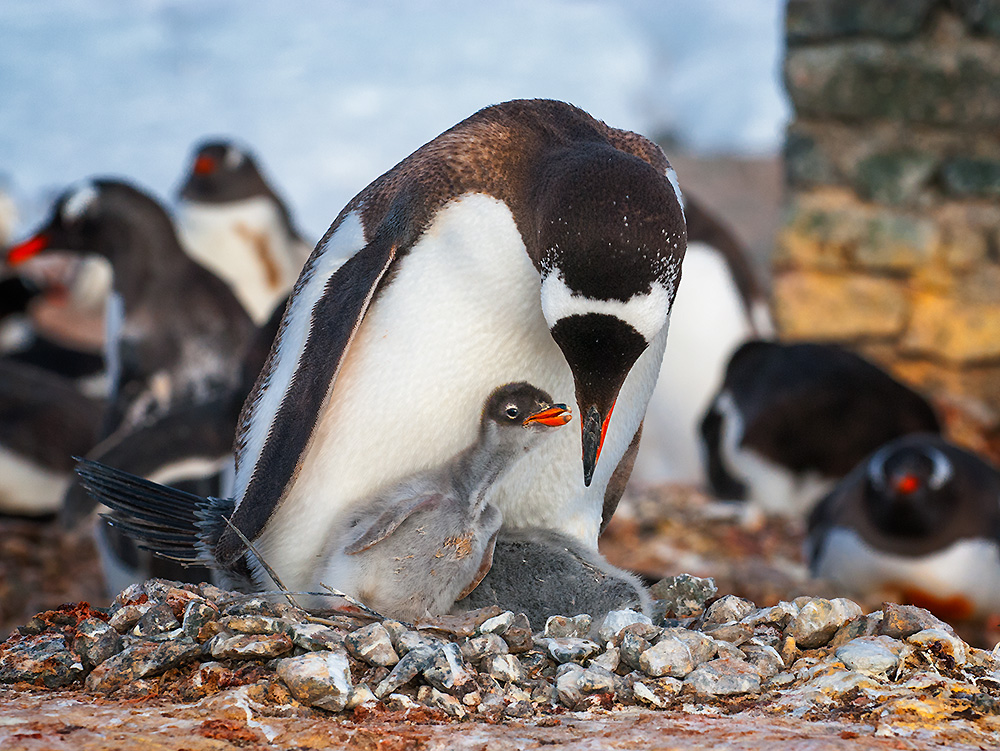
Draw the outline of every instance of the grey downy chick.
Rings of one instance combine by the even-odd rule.
[[[597,551],[586,548],[576,540],[554,530],[537,528],[503,530],[496,541],[492,567],[475,590],[455,604],[454,611],[471,610],[496,605],[506,610],[526,614],[534,631],[542,630],[549,616],[587,614],[593,615],[595,625],[611,610],[630,608],[649,615],[651,611],[650,596],[638,577],[609,563]]]
[[[410,622],[424,616],[445,613],[479,584],[491,565],[495,540],[502,521],[500,511],[489,502],[490,490],[501,475],[548,434],[572,418],[564,404],[553,405],[548,394],[526,383],[514,383],[497,388],[484,403],[477,442],[443,465],[409,477],[348,516],[330,542],[315,580],[333,584],[383,615]]]
[[[372,497],[341,525],[318,561],[313,579],[355,596],[384,615],[411,620],[429,613],[443,613],[475,586],[489,568],[495,537],[501,523],[500,513],[489,502],[489,489],[510,466],[554,429],[569,422],[571,415],[564,405],[553,405],[546,393],[524,382],[498,387],[485,401],[477,442],[441,466],[411,476]],[[84,488],[97,500],[113,510],[106,519],[154,554],[190,565],[209,565],[218,571],[225,585],[249,591],[273,587],[263,571],[254,576],[240,556],[238,569],[221,564],[214,551],[235,505],[232,499],[208,498],[160,485],[94,461],[84,460],[76,467]]]

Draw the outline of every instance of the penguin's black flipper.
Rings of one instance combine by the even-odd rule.
[[[211,549],[218,536],[226,506],[231,510],[232,501],[206,498],[149,481],[131,474],[91,460],[79,460],[76,470],[86,491],[97,501],[113,510],[103,516],[108,522],[135,540],[140,546],[159,556],[193,564],[215,564]]]

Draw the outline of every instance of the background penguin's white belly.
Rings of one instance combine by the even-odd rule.
[[[289,292],[301,269],[302,253],[291,246],[276,205],[266,197],[256,197],[247,200],[220,205],[184,201],[178,206],[179,223],[184,249],[194,260],[227,282],[257,326],[266,321],[276,305]]]
[[[292,488],[257,541],[261,552],[292,589],[313,586],[325,542],[340,515],[381,488],[409,474],[441,463],[474,442],[484,400],[496,386],[524,379],[574,408],[574,423],[552,436],[517,465],[496,488],[495,500],[507,525],[541,525],[560,529],[595,547],[605,486],[641,418],[633,405],[651,390],[654,376],[630,378],[620,399],[591,488],[583,488],[579,417],[570,370],[550,335],[539,305],[540,282],[507,207],[496,199],[476,194],[459,198],[442,211],[417,244],[398,264],[393,278],[370,309],[344,363],[333,394],[324,407]]]
[[[700,483],[705,480],[700,451],[700,422],[711,399],[721,383],[729,357],[738,346],[753,334],[739,291],[723,256],[711,246],[696,242],[689,244],[683,264],[682,280],[679,286],[671,317],[673,321],[658,381],[648,406],[640,447],[632,477],[633,484],[648,485],[667,482]]]
[[[968,600],[979,613],[995,612],[1000,603],[1000,564],[996,542],[984,539],[965,539],[932,554],[916,557],[896,555],[876,550],[866,543],[855,531],[844,528],[834,528],[829,534],[815,569],[815,574],[839,584],[847,593],[859,596],[908,586],[942,599],[960,596]]]

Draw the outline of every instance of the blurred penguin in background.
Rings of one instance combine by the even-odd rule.
[[[261,325],[268,319],[278,303],[287,297],[312,249],[295,229],[289,209],[263,176],[253,156],[245,149],[228,140],[207,140],[198,145],[186,179],[180,190],[177,210],[178,224],[184,248],[193,259],[220,277],[228,284],[256,324]]]
[[[738,348],[727,366],[724,381],[701,424],[707,472],[713,492],[723,500],[747,500],[766,513],[804,519],[815,503],[860,461],[889,440],[915,432],[941,432],[937,416],[927,399],[864,358],[837,346],[813,343],[786,344],[753,340]]]
[[[746,339],[772,336],[774,330],[763,286],[757,278],[745,248],[724,225],[688,195],[684,205],[688,234],[688,248],[683,264],[683,276],[674,305],[663,364],[643,422],[642,436],[631,480],[633,487],[670,483],[704,484],[706,478],[699,446],[699,424],[709,403],[722,381],[729,357]]]
[[[820,502],[810,516],[807,550],[813,575],[831,580],[849,596],[898,598],[925,608],[948,620],[1000,613],[1000,471],[979,457],[932,434],[906,436],[886,444],[861,463]]]

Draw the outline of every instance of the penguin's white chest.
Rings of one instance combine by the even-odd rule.
[[[484,400],[497,385],[525,380],[571,406],[578,420],[572,375],[541,314],[539,276],[529,259],[509,209],[501,201],[475,193],[456,200],[443,209],[415,246],[395,264],[392,280],[371,306],[344,362],[333,391],[324,406],[292,487],[257,541],[263,555],[293,589],[312,586],[326,540],[344,513],[384,487],[414,472],[442,464],[475,440]],[[619,425],[613,420],[591,488],[583,487],[580,432],[577,421],[555,433],[508,472],[495,489],[494,501],[508,526],[539,525],[559,529],[596,546],[604,489],[639,422],[631,406],[633,386],[619,400]]]
[[[642,440],[633,473],[633,481],[645,484],[668,482],[700,483],[705,479],[698,447],[700,422],[713,395],[722,381],[728,359],[735,349],[753,334],[753,327],[748,317],[737,285],[722,254],[711,246],[696,242],[689,244],[683,262],[683,280],[678,289],[671,316],[673,320],[661,371],[647,410]]]
[[[227,282],[256,324],[260,325],[267,320],[276,304],[285,297],[298,276],[305,255],[297,242],[288,236],[277,206],[268,197],[256,197],[247,200],[219,205],[183,201],[178,209],[179,225],[183,247],[194,260]]]
[[[995,541],[983,539],[963,539],[933,554],[915,557],[891,554],[871,547],[852,529],[834,528],[824,543],[822,554],[814,567],[816,575],[831,580],[845,588],[845,592],[858,596],[887,591],[914,590],[942,600],[962,597],[979,613],[995,612],[1000,606],[1000,551]]]

